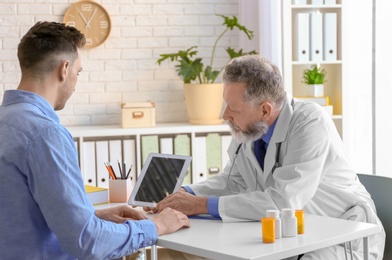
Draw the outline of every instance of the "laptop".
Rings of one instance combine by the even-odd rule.
[[[182,184],[184,178],[188,172],[192,157],[188,156],[156,153],[150,153],[145,162],[127,204],[134,206],[138,206],[155,208],[158,202],[159,202],[167,196],[179,190]]]

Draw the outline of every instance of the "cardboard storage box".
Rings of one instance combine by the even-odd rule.
[[[155,126],[155,102],[144,102],[142,103],[121,103],[122,113],[122,128],[139,127],[144,127]]]

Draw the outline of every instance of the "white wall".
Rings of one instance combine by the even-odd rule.
[[[254,30],[254,38],[251,42],[247,39],[246,35],[242,34],[239,35],[239,43],[242,48],[247,51],[256,50],[261,55],[265,57],[275,64],[279,68],[281,72],[283,72],[282,65],[283,58],[282,57],[282,25],[281,10],[282,6],[280,1],[261,0],[255,1],[243,0],[239,0],[239,19],[242,21],[244,25]]]
[[[375,130],[374,171],[377,174],[392,177],[391,149],[392,147],[392,114],[391,102],[392,96],[392,79],[391,75],[392,71],[392,47],[391,30],[390,26],[392,23],[391,9],[392,11],[392,1],[388,0],[373,0],[376,4],[375,27],[376,25],[375,36],[375,78],[374,99],[375,119],[374,117]]]
[[[391,114],[392,80],[390,76],[392,69],[391,61],[392,57],[392,40],[389,33],[392,20],[390,13],[392,2],[388,0],[364,0],[359,4],[355,1],[343,1],[345,30],[343,32],[344,38],[343,63],[344,95],[348,97],[350,101],[344,105],[344,124],[348,124],[343,134],[345,142],[348,142],[348,153],[355,169],[359,172],[392,177],[392,165],[390,161],[390,150],[392,146],[392,127]],[[375,3],[374,26],[373,25],[373,3]]]
[[[372,174],[373,160],[373,120],[372,115],[373,111],[372,104],[372,0],[363,0],[360,5],[356,1],[344,0],[342,6],[343,11],[342,22],[342,35],[343,39],[342,44],[342,59],[343,97],[346,102],[343,105],[343,112],[344,116],[343,123],[343,138],[348,151],[349,158],[357,172]]]
[[[216,38],[222,31],[222,19],[214,14],[238,15],[238,0],[101,0],[100,2],[110,13],[113,26],[111,34],[105,44],[94,49],[82,51],[82,60],[83,72],[80,74],[76,92],[72,96],[64,110],[59,112],[62,123],[68,126],[81,125],[120,124],[120,102],[131,102],[155,101],[157,105],[156,110],[156,122],[170,122],[187,121],[182,82],[176,74],[173,64],[165,63],[160,66],[155,62],[161,53],[175,52],[195,45],[199,46],[200,57],[210,57],[211,48]],[[16,88],[19,82],[20,74],[16,53],[17,44],[30,27],[40,20],[45,20],[61,22],[66,9],[75,1],[59,0],[0,0],[0,102],[5,90]],[[220,45],[238,47],[237,32],[229,32]],[[222,47],[217,52],[215,63],[219,69],[227,62],[227,55]],[[208,58],[205,63],[210,63]]]

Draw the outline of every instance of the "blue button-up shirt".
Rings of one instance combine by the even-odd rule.
[[[131,254],[139,248],[153,244],[157,240],[156,228],[152,220],[132,221],[127,221],[123,224],[116,224],[108,221],[102,220],[95,216],[95,211],[85,194],[84,185],[78,163],[78,158],[73,139],[68,131],[60,124],[58,116],[51,105],[39,95],[29,92],[17,90],[9,90],[4,93],[3,103],[0,107],[0,259],[109,259]]]

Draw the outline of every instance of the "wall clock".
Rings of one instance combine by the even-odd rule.
[[[63,22],[68,26],[72,26],[78,29],[85,35],[86,39],[86,43],[84,48],[91,48],[96,47],[102,44],[108,37],[110,33],[111,27],[111,22],[110,17],[108,13],[103,6],[98,3],[91,1],[81,1],[73,4],[68,8],[64,16]]]

